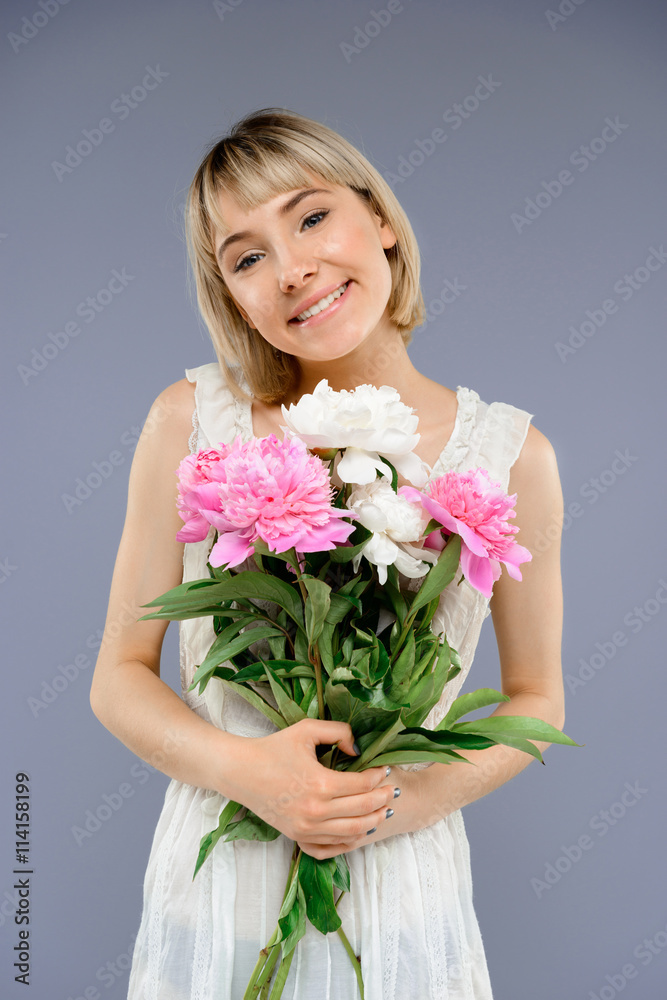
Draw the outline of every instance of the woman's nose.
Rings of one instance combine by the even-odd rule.
[[[278,264],[278,282],[282,292],[289,292],[302,287],[317,272],[317,265],[311,253],[305,254],[303,248],[284,249]]]

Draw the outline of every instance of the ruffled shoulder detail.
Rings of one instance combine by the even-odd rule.
[[[195,408],[196,418],[193,414],[193,426],[198,426],[197,448],[214,447],[221,443],[230,443],[239,433],[246,442],[252,434],[252,422],[250,405],[237,398],[228,387],[218,362],[213,362],[189,369],[185,369],[185,375],[189,381],[195,384]],[[244,387],[247,391],[247,384],[244,379]]]
[[[470,468],[480,466],[488,471],[490,477],[501,483],[503,489],[507,492],[511,468],[521,452],[533,414],[507,403],[497,401],[490,404],[481,403],[478,425],[471,439],[471,448],[466,460],[466,468]]]
[[[441,475],[444,471],[459,470],[469,452],[471,439],[477,421],[480,398],[476,391],[459,385],[456,390],[457,396],[457,410],[452,434],[443,451],[433,467],[432,475]]]

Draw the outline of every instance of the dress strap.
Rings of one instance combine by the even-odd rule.
[[[468,469],[479,466],[487,470],[491,478],[499,481],[506,492],[508,487],[511,468],[521,452],[533,414],[510,404],[496,401],[490,404],[480,403],[478,407],[478,420],[471,436],[470,447],[465,464]]]
[[[193,426],[199,433],[191,435],[191,450],[195,451],[207,447],[214,447],[221,443],[231,443],[239,433],[243,440],[248,440],[252,432],[251,413],[250,406],[242,400],[238,399],[228,387],[218,362],[212,362],[190,369],[185,369],[186,378],[195,385],[195,410],[193,414]],[[196,436],[196,446],[192,449],[192,441]]]

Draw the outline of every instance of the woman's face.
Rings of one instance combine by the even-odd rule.
[[[384,251],[397,241],[393,233],[367,205],[360,196],[346,186],[334,185],[310,173],[316,193],[308,193],[310,187],[280,194],[247,213],[227,193],[220,193],[218,205],[232,237],[241,234],[241,238],[228,241],[216,233],[215,247],[222,276],[241,314],[271,345],[298,358],[316,362],[344,357],[370,339],[380,343],[385,332],[396,329],[389,320],[387,304],[391,290],[391,272]],[[339,296],[317,314],[298,321],[296,316],[334,291]],[[342,295],[337,291],[347,283]]]

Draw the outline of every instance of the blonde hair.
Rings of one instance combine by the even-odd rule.
[[[196,171],[187,196],[185,208],[185,232],[188,256],[195,282],[198,308],[208,329],[226,382],[237,399],[250,399],[242,386],[243,376],[254,396],[269,404],[280,403],[296,385],[299,371],[297,358],[276,349],[244,320],[229,292],[215,255],[214,227],[224,232],[227,228],[216,203],[219,191],[228,192],[247,212],[280,193],[311,185],[305,169],[335,185],[345,185],[358,193],[392,230],[398,240],[386,252],[392,276],[392,289],[388,304],[390,317],[407,347],[412,338],[411,330],[425,321],[425,310],[420,285],[420,253],[410,222],[385,179],[351,143],[323,124],[283,108],[266,108],[252,112],[235,123],[228,135],[214,141]]]

